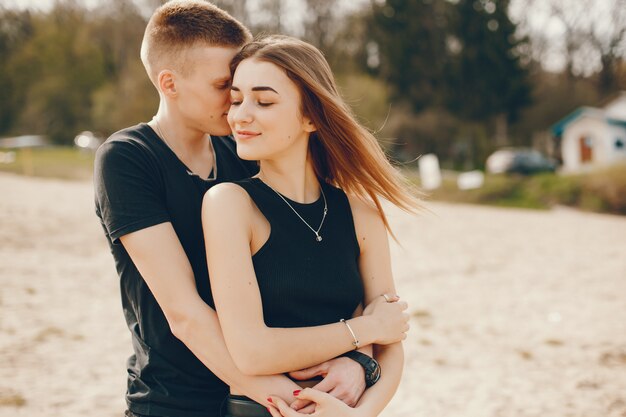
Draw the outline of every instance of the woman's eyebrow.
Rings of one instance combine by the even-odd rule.
[[[272,88],[268,86],[257,86],[250,89],[253,91],[271,91],[277,94],[279,94],[277,91]]]
[[[268,86],[257,86],[250,89],[253,91],[269,91],[279,94],[277,91],[272,88]],[[237,86],[231,85],[230,89],[233,91],[240,92],[240,90]]]

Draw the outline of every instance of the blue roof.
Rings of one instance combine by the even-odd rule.
[[[561,136],[566,126],[586,112],[593,109],[589,107],[580,107],[563,118],[553,125],[550,128],[554,136]]]
[[[569,114],[553,125],[552,125],[550,129],[554,136],[560,137],[567,126],[572,122],[577,119],[586,114],[590,115],[594,114],[598,117],[603,119],[609,124],[626,127],[626,120],[622,120],[613,118],[609,118],[604,115],[604,110],[590,107],[580,107]]]
[[[610,124],[619,126],[626,127],[626,120],[622,120],[610,118],[607,118],[607,122]]]

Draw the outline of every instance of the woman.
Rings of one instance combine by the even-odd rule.
[[[389,226],[379,200],[379,196],[404,209],[415,211],[419,206],[402,179],[388,162],[374,137],[357,123],[338,93],[331,71],[321,52],[309,44],[292,38],[273,36],[246,45],[232,62],[233,79],[228,119],[237,143],[237,152],[242,159],[260,161],[260,174],[248,180],[215,186],[204,197],[203,218],[212,291],[228,348],[235,362],[244,373],[269,374],[294,371],[328,360],[350,350],[376,344],[376,356],[383,371],[379,381],[367,390],[354,409],[326,394],[308,389],[293,394],[316,403],[315,416],[375,416],[385,407],[398,386],[403,362],[402,341],[408,328],[405,303],[382,303],[389,311],[389,319],[382,323],[373,322],[368,314],[372,308],[381,308],[382,295],[390,302],[388,294],[395,294],[387,237]],[[268,401],[272,415],[299,416],[280,398],[270,397]],[[363,312],[360,305],[368,306]]]

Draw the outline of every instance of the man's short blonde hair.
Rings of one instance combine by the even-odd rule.
[[[184,74],[189,72],[192,67],[192,63],[187,62],[186,53],[191,47],[200,46],[240,47],[252,40],[252,35],[247,28],[226,12],[211,3],[201,0],[172,0],[159,7],[150,18],[145,31],[141,47],[141,59],[152,82],[156,85],[156,77],[159,71],[165,68],[178,70]]]

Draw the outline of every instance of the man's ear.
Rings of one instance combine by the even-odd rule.
[[[158,75],[157,79],[160,91],[165,95],[169,97],[174,97],[177,95],[176,84],[176,78],[174,73],[170,70],[165,69],[161,71]]]
[[[304,126],[304,130],[309,133],[311,133],[317,131],[317,129],[315,125],[308,117],[304,117],[303,120]]]

